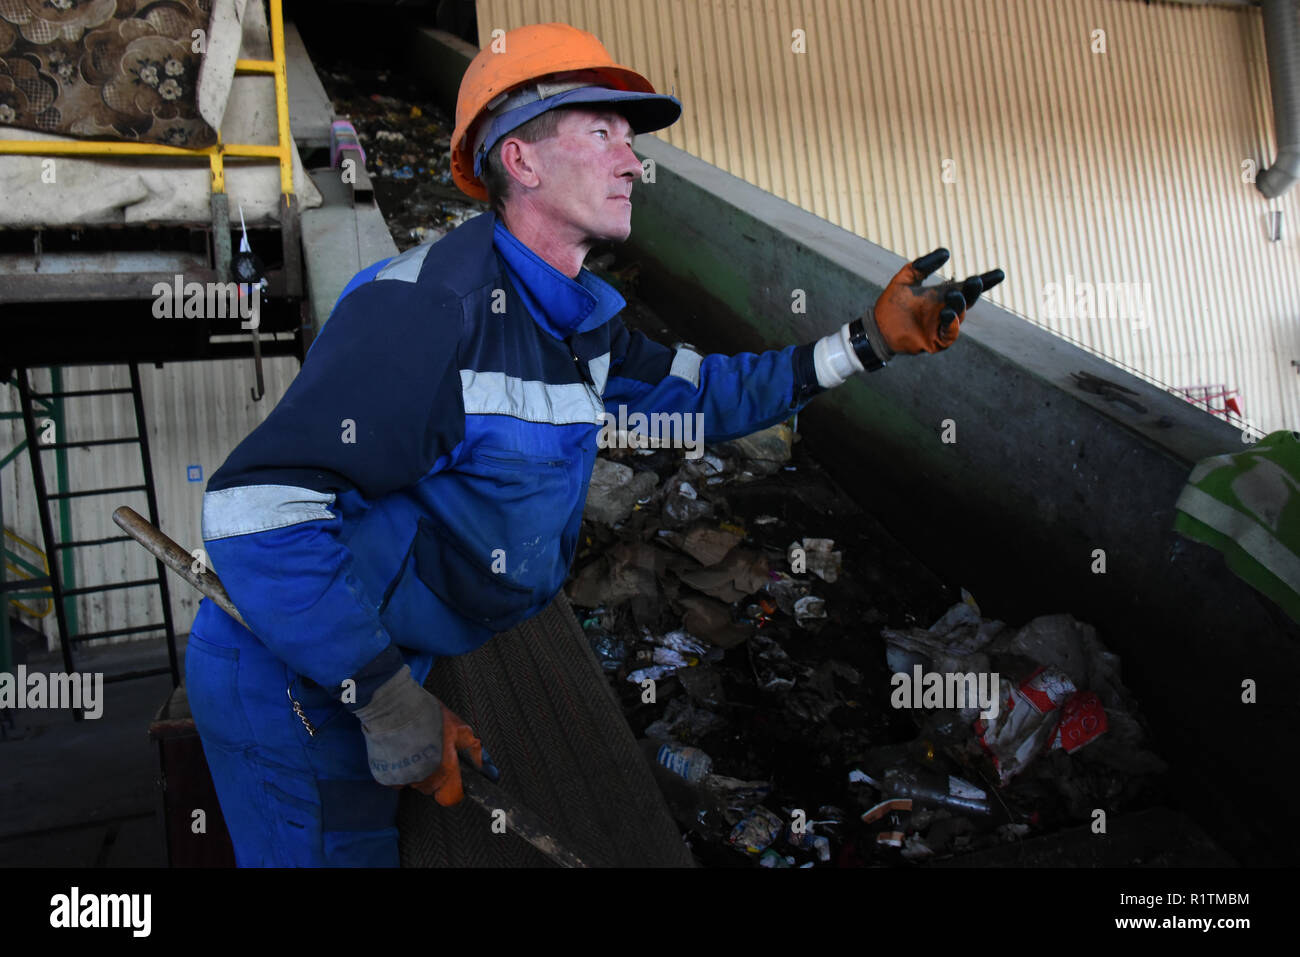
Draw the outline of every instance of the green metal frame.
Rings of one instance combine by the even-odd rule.
[[[8,606],[11,601],[49,598],[48,588],[31,592],[12,593],[5,595],[5,608],[0,617],[0,671],[11,671],[13,661]],[[64,411],[62,399],[44,400],[41,405],[42,414],[54,421],[57,435],[64,435]],[[14,562],[38,575],[45,575],[45,570],[36,567],[12,550],[5,544],[0,555],[0,584],[5,580],[5,560]],[[63,492],[69,489],[69,468],[67,450],[60,449],[55,451],[56,465],[56,491]],[[71,540],[71,502],[67,499],[59,499],[58,504],[61,540]],[[75,561],[71,550],[62,550],[62,580],[75,588]],[[3,476],[3,469],[27,449],[27,439],[21,439],[17,445],[0,459],[0,481]],[[76,600],[74,596],[63,599],[70,632],[75,633],[77,626]],[[51,367],[51,392],[62,392],[62,369]],[[22,419],[22,412],[2,412],[0,419]],[[0,530],[4,527],[2,498],[0,500]],[[12,386],[16,384],[12,378],[5,383]]]

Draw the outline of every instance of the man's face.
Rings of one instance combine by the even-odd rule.
[[[539,182],[531,198],[537,210],[553,224],[559,238],[576,243],[626,240],[631,232],[631,190],[643,169],[632,148],[635,136],[628,121],[617,113],[596,108],[591,110],[577,109],[565,110],[555,136],[527,145],[535,158]]]

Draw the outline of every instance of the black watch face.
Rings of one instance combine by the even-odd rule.
[[[850,341],[857,356],[867,371],[873,371],[881,367],[884,363],[876,354],[864,334],[860,336],[854,333]]]

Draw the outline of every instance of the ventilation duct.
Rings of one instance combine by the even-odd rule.
[[[1263,195],[1271,199],[1288,192],[1300,177],[1300,0],[1263,0],[1262,7],[1266,49],[1278,147],[1278,154],[1273,166],[1259,173],[1255,185]]]

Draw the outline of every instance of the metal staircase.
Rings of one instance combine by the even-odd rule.
[[[94,640],[163,630],[169,658],[166,665],[105,676],[105,683],[170,673],[174,687],[181,682],[165,567],[156,561],[156,576],[120,582],[79,585],[72,581],[71,562],[63,560],[70,550],[111,546],[132,540],[126,534],[86,540],[58,539],[50,509],[55,503],[62,507],[89,503],[98,497],[143,492],[146,498],[149,520],[158,525],[158,512],[138,365],[130,362],[130,387],[62,390],[60,369],[52,369],[50,392],[34,391],[28,368],[16,369],[15,380],[18,388],[42,536],[48,561],[48,579],[28,578],[9,583],[28,592],[34,587],[48,586],[54,610],[65,669],[70,674],[77,670],[75,647]],[[143,481],[134,485],[66,489],[65,469],[60,469],[58,489],[49,491],[44,455],[78,449],[137,444]],[[122,628],[82,632],[77,630],[74,600],[82,596],[143,588],[158,588],[163,621],[137,624]],[[128,394],[132,397],[136,435],[67,441],[66,437],[64,400]],[[55,441],[41,441],[53,421]],[[76,524],[66,520],[60,524],[66,536]],[[80,469],[78,475],[94,475],[94,470]]]

